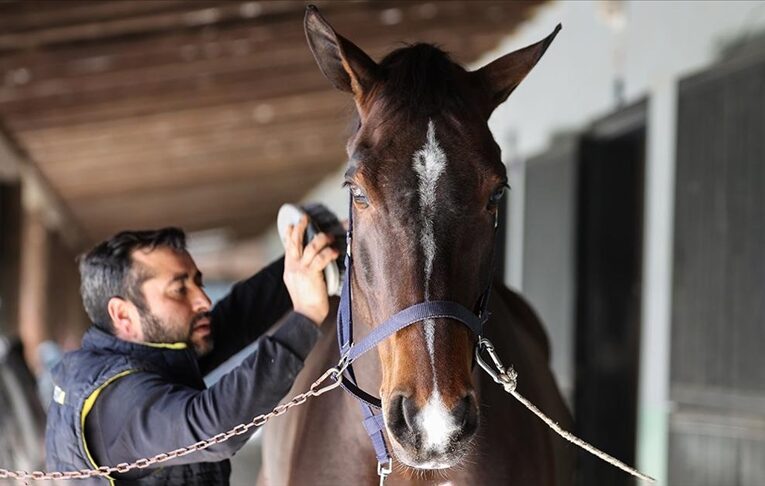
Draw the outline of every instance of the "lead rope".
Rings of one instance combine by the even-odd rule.
[[[655,483],[655,479],[640,472],[588,443],[562,428],[517,391],[517,373],[511,365],[507,370],[503,365],[496,352],[493,345],[488,339],[481,337],[476,347],[476,361],[492,378],[495,382],[501,385],[505,391],[515,398],[544,422],[555,432],[563,438],[608,463],[648,483]],[[484,349],[492,360],[495,370],[483,360],[480,354]]]

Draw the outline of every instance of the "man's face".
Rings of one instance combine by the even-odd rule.
[[[143,294],[145,305],[137,305],[144,342],[163,343],[183,342],[193,347],[197,355],[201,356],[210,352],[213,346],[210,313],[211,302],[203,289],[202,276],[190,255],[184,251],[179,252],[164,246],[149,251],[137,250],[133,252],[133,271],[138,271],[147,276],[140,288]]]

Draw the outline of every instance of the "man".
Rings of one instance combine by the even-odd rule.
[[[121,233],[95,247],[80,260],[81,290],[84,306],[94,325],[84,335],[81,349],[66,355],[54,371],[55,397],[49,409],[46,437],[47,469],[61,471],[116,465],[180,448],[223,432],[272,409],[286,395],[319,335],[318,325],[327,317],[329,306],[322,270],[338,256],[329,235],[319,234],[303,249],[303,237],[307,223],[306,217],[286,232],[285,257],[239,285],[213,308],[203,289],[202,276],[185,247],[185,235],[178,229]],[[221,444],[149,468],[89,481],[93,484],[153,484],[214,485],[228,484],[231,457],[248,439],[252,432],[236,436]],[[261,338],[256,352],[206,390],[202,376],[260,336],[283,316],[283,323],[274,333]]]

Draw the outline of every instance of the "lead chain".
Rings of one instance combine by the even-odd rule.
[[[37,471],[29,472],[21,470],[16,471],[0,468],[0,479],[13,479],[26,482],[31,481],[85,479],[96,477],[105,477],[113,473],[125,473],[134,469],[142,469],[202,450],[214,445],[222,443],[234,436],[246,433],[253,427],[260,427],[273,418],[283,414],[292,408],[302,404],[312,397],[317,397],[340,386],[340,378],[347,365],[347,359],[345,355],[336,366],[328,369],[310,387],[308,391],[297,395],[289,401],[274,408],[271,412],[257,416],[248,423],[239,424],[230,430],[188,446],[147,458],[142,458],[130,463],[121,463],[115,466],[102,466],[95,469],[84,469],[75,471],[57,472],[49,472]],[[323,385],[330,377],[333,382]]]

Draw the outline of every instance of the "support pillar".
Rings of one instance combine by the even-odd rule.
[[[49,338],[48,319],[47,311],[48,307],[47,291],[49,272],[49,235],[40,212],[33,209],[25,208],[23,216],[21,240],[21,257],[19,289],[19,320],[18,333],[24,347],[25,358],[30,369],[36,374],[41,370],[37,349],[40,343]]]

